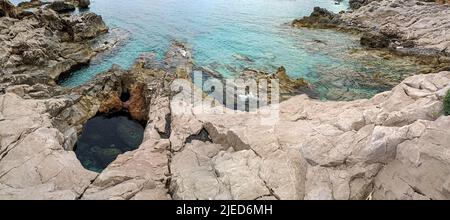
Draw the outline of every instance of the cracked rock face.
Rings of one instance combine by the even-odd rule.
[[[448,58],[450,43],[450,35],[445,33],[449,24],[450,5],[446,4],[429,3],[418,1],[404,0],[386,1],[374,1],[366,5],[351,13],[346,13],[341,16],[344,22],[356,27],[376,30],[385,35],[396,35],[400,44],[393,43],[392,47],[400,52],[421,54],[444,53]]]
[[[428,141],[431,148],[445,155],[450,142],[437,128],[429,128],[438,131],[430,133],[425,132],[427,126],[423,122],[437,126],[445,130],[446,125],[441,121],[447,121],[448,117],[442,115],[442,97],[449,88],[450,71],[437,74],[411,76],[391,91],[380,94],[369,100],[360,100],[348,102],[323,102],[309,99],[304,95],[294,97],[279,104],[280,118],[272,126],[262,125],[258,115],[227,110],[222,114],[172,114],[172,122],[187,121],[196,128],[192,129],[182,123],[172,123],[173,136],[178,136],[182,141],[186,139],[185,131],[194,135],[200,126],[206,129],[212,142],[198,142],[186,143],[175,152],[171,162],[173,198],[206,199],[255,199],[270,196],[279,199],[365,199],[373,195],[373,199],[383,199],[377,189],[391,186],[389,182],[375,183],[392,164],[396,164],[403,146],[418,148],[422,145],[421,139]],[[425,188],[433,186],[436,190],[442,188],[439,195],[422,191],[422,198],[449,198],[446,194],[447,175],[446,164],[449,159],[441,156],[435,163],[442,163],[439,174],[434,177],[443,180],[435,182],[433,178],[421,181]],[[398,169],[395,165],[395,172],[410,175],[406,169]],[[438,142],[431,140],[438,137]],[[409,178],[418,177],[421,173]],[[203,179],[200,182],[193,179]]]
[[[371,99],[345,102],[312,100],[305,95],[296,96],[280,103],[278,119],[262,124],[267,114],[234,110],[225,108],[220,114],[214,114],[221,106],[206,106],[206,111],[196,111],[192,104],[176,98],[168,89],[175,73],[169,69],[145,68],[147,59],[140,59],[131,70],[125,71],[117,68],[100,75],[91,83],[61,94],[58,98],[37,99],[27,98],[27,89],[14,89],[0,96],[1,109],[0,120],[1,153],[0,166],[0,198],[6,199],[193,199],[381,199],[448,199],[449,160],[447,153],[450,141],[448,135],[449,117],[442,114],[442,100],[450,85],[450,72],[414,76],[407,79],[390,91],[379,94]],[[73,139],[70,134],[98,111],[102,102],[107,101],[106,94],[122,91],[125,85],[131,85],[135,82],[145,82],[145,99],[149,100],[148,119],[143,142],[138,149],[121,155],[103,171],[97,174],[83,168],[71,150],[66,147]],[[188,113],[179,114],[182,106]]]
[[[97,175],[92,172],[84,169],[76,158],[73,151],[67,151],[63,148],[64,138],[63,134],[52,126],[49,113],[45,113],[46,107],[45,101],[26,100],[12,93],[8,93],[0,96],[1,110],[1,114],[3,118],[0,122],[0,198],[5,199],[76,199]]]
[[[332,28],[345,31],[362,33],[361,44],[370,48],[386,48],[403,55],[411,55],[426,58],[430,58],[433,63],[439,64],[443,63],[446,65],[441,65],[442,70],[448,70],[450,59],[450,36],[447,31],[450,24],[449,13],[450,15],[450,5],[416,0],[354,0],[349,3],[354,10],[336,14],[321,8],[315,8],[311,15],[301,19],[297,19],[292,22],[292,26],[297,27],[328,28]]]
[[[91,13],[87,13],[80,16],[63,16],[58,14],[52,10],[45,10],[39,9],[33,15],[20,19],[15,19],[7,17],[0,18],[0,37],[1,41],[0,50],[0,75],[2,78],[0,88],[2,90],[11,85],[25,84],[32,85],[36,83],[42,83],[47,84],[57,80],[60,74],[70,70],[74,67],[88,63],[90,59],[96,55],[98,51],[89,45],[88,41],[109,30],[99,15]]]

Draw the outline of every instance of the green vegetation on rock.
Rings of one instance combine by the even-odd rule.
[[[449,114],[450,116],[450,90],[448,91],[447,92],[447,93],[444,99],[444,114],[448,116]]]

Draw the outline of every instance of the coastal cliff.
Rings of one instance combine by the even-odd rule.
[[[308,96],[309,86],[307,81],[290,79],[282,68],[270,76],[254,70],[246,70],[240,77],[279,80],[281,93],[287,95],[284,101],[263,107],[257,111],[249,111],[224,108],[222,103],[200,92],[209,105],[181,98],[190,93],[173,84],[183,78],[184,88],[195,89],[190,72],[202,69],[194,64],[191,49],[179,42],[172,43],[162,61],[153,53],[144,53],[128,71],[115,65],[108,71],[101,73],[88,83],[74,88],[64,88],[54,83],[60,75],[78,64],[87,62],[97,51],[86,43],[108,30],[97,14],[87,13],[81,16],[59,14],[51,9],[42,9],[25,18],[0,17],[1,55],[0,110],[0,199],[242,199],[253,200],[286,199],[450,199],[450,130],[450,116],[445,116],[443,100],[450,88],[450,71],[444,71],[408,77],[389,91],[378,94],[371,98],[351,101],[321,101]],[[138,149],[121,154],[100,173],[85,170],[73,151],[77,137],[86,121],[98,114],[121,111],[128,111],[132,118],[145,123],[144,138]],[[420,33],[412,48],[422,51],[431,51],[441,60],[447,56],[445,51],[436,52],[448,43],[448,36],[438,36],[434,33],[442,30],[411,25],[405,31]],[[361,16],[376,16],[371,13],[364,13],[372,3],[349,14],[329,15],[326,11],[315,10],[317,16],[336,21],[337,26],[351,20],[364,22]],[[208,77],[223,81],[214,74],[208,72]],[[434,3],[424,3],[426,7],[435,8]],[[425,13],[418,13],[419,18],[427,19]],[[445,23],[434,28],[446,27]],[[394,10],[402,11],[401,5]],[[385,1],[376,4],[386,5]]]

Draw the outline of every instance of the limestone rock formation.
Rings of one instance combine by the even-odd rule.
[[[13,93],[8,93],[0,96],[1,109],[0,132],[0,198],[5,199],[75,199],[79,197],[94,178],[96,174],[90,171],[85,170],[77,159],[73,151],[67,151],[63,148],[64,138],[63,134],[52,126],[50,114],[46,113],[51,105],[63,105],[63,100],[54,99],[46,100],[36,100],[24,99]]]
[[[128,100],[124,103],[124,107],[129,111],[132,117],[133,118],[137,120],[142,121],[146,119],[147,118],[148,110],[146,107],[147,104],[143,94],[144,92],[144,85],[142,84],[135,84],[130,90],[130,99]]]
[[[16,8],[9,0],[0,0],[0,17],[11,17],[13,18],[17,17],[17,13]]]
[[[247,113],[231,110],[204,110],[197,114],[186,114],[176,115],[176,106],[187,106],[173,103],[172,108],[172,131],[171,140],[181,140],[182,145],[176,148],[180,152],[175,152],[171,165],[174,198],[228,199],[232,198],[253,199],[268,196],[281,199],[365,199],[371,195],[375,198],[385,198],[377,195],[378,189],[387,190],[396,184],[383,186],[383,182],[374,184],[379,175],[383,175],[385,169],[395,164],[402,146],[411,146],[420,147],[419,140],[426,139],[432,144],[438,147],[431,147],[443,154],[449,142],[439,130],[444,128],[448,117],[442,115],[442,97],[450,87],[450,72],[442,72],[438,74],[412,76],[391,91],[380,94],[369,100],[360,100],[348,102],[324,102],[312,100],[301,94],[279,104],[279,118],[271,125],[263,125],[264,115]],[[433,185],[434,189],[439,189],[447,183],[433,178],[445,179],[447,175],[446,165],[442,165],[443,169],[437,172],[436,177],[423,179],[421,183],[425,189],[436,182],[439,186]],[[189,136],[183,133],[188,132],[195,137],[203,127],[212,143],[193,141],[188,144]],[[421,190],[422,198],[445,198],[443,193],[438,195]],[[423,132],[425,120],[427,124],[437,124],[429,130],[438,132],[429,134]],[[430,137],[437,137],[443,135],[438,142],[430,141]],[[220,169],[225,158],[229,158],[225,169]],[[200,174],[205,182],[194,182],[191,178],[199,179]],[[440,157],[439,162],[445,164],[449,160]],[[395,173],[408,172],[401,169],[395,169]],[[189,121],[190,126],[185,125],[180,121]],[[239,178],[235,179],[235,174],[239,172]],[[248,196],[242,192],[254,193]],[[187,163],[193,159],[198,162]],[[232,186],[231,191],[225,186]],[[241,163],[248,164],[242,168]],[[245,174],[247,168],[249,172]]]
[[[21,1],[17,6],[22,9],[26,9],[39,7],[46,4],[48,2],[44,2],[40,0],[32,0],[28,1]]]
[[[61,88],[52,81],[62,72],[78,62],[55,67],[68,60],[89,60],[83,54],[93,51],[84,41],[105,30],[99,18],[92,14],[87,13],[81,17],[62,16],[51,10],[39,10],[31,17],[20,19],[0,17],[0,50],[1,80],[0,105],[0,199],[242,199],[249,200],[272,199],[450,199],[449,137],[450,116],[443,115],[443,100],[450,88],[450,72],[444,71],[432,74],[410,76],[392,89],[368,99],[349,101],[324,101],[312,99],[306,95],[297,95],[281,102],[246,111],[227,108],[195,85],[190,74],[195,67],[190,49],[180,42],[173,42],[162,61],[158,61],[153,54],[145,54],[127,71],[115,66],[84,85],[73,88]],[[143,141],[137,149],[120,155],[102,173],[94,173],[83,168],[72,150],[77,134],[87,120],[99,113],[126,110],[137,119],[147,121]],[[284,69],[280,68],[276,74],[265,76],[279,79],[288,94],[306,82],[289,78]],[[330,18],[325,12],[317,10],[318,15]],[[362,10],[376,3],[372,3],[357,10]],[[73,32],[65,31],[68,24]],[[399,38],[403,38],[401,33],[395,32]],[[201,95],[192,99],[193,93]]]
[[[84,9],[89,8],[90,2],[90,0],[78,0],[78,7]]]
[[[343,13],[335,14],[316,7],[310,16],[295,20],[291,23],[295,27],[334,28],[341,30],[362,33],[361,43],[366,46],[377,48],[387,48],[398,53],[402,54],[418,56],[424,58],[439,59],[438,63],[450,63],[450,55],[448,49],[450,46],[450,35],[445,33],[450,22],[448,15],[450,12],[450,6],[446,4],[426,3],[422,1],[414,0],[403,0],[363,1],[358,0],[350,2],[356,10]]]
[[[57,0],[52,2],[46,6],[47,9],[51,9],[59,13],[63,13],[70,12],[75,10],[75,5],[69,2],[61,0]]]
[[[301,94],[306,94],[313,98],[317,98],[318,96],[312,85],[308,81],[303,78],[294,79],[290,77],[287,73],[285,68],[282,66],[277,69],[276,73],[268,73],[247,68],[238,75],[238,79],[245,80],[243,81],[255,80],[255,82],[261,82],[263,79],[267,84],[267,90],[263,92],[268,92],[268,99],[271,100],[271,95],[272,83],[271,85],[272,80],[276,80],[279,86],[280,98],[281,100],[285,100],[293,96]],[[246,92],[244,88],[239,88],[238,91]],[[235,86],[239,87],[238,82]],[[243,94],[237,94],[242,96]]]
[[[399,38],[392,41],[390,46],[400,52],[418,54],[418,55],[439,54],[449,57],[448,50],[450,46],[450,38],[441,27],[445,27],[449,25],[448,15],[450,12],[450,6],[431,3],[425,3],[413,0],[413,1],[404,0],[388,1],[385,0],[380,2],[374,1],[367,5],[362,7],[351,13],[342,14],[341,18],[345,23],[350,24],[355,27],[377,31],[387,36],[394,35]]]
[[[366,100],[344,101],[318,101],[302,95],[250,112],[230,109],[213,102],[206,106],[183,98],[191,92],[171,86],[176,78],[176,73],[191,68],[188,56],[178,56],[183,47],[172,46],[166,57],[166,65],[158,65],[150,55],[141,57],[129,71],[116,67],[99,75],[91,82],[73,89],[52,88],[54,85],[42,84],[38,86],[22,85],[9,86],[0,99],[0,199],[248,199],[436,199],[448,199],[448,164],[450,160],[446,155],[450,141],[448,137],[449,116],[444,116],[442,99],[450,88],[450,72],[411,76],[391,90]],[[121,93],[138,88],[140,97],[144,99],[148,122],[144,132],[144,140],[137,150],[124,153],[99,174],[84,169],[71,151],[76,133],[88,119],[95,115],[113,99],[119,102]],[[173,62],[184,64],[176,72],[170,67]],[[53,96],[38,96],[38,91],[45,91]],[[182,81],[190,86],[192,81]]]
[[[359,9],[359,8],[368,4],[374,1],[380,1],[378,0],[349,0],[349,5],[351,9]]]
[[[292,26],[297,27],[323,28],[326,28],[335,27],[341,23],[341,21],[338,15],[323,8],[318,7],[314,7],[313,11],[310,16],[307,16],[300,19],[296,19],[292,22]]]
[[[89,41],[100,34],[108,31],[108,28],[99,16],[92,13],[87,13],[80,16],[73,15],[68,17],[59,15],[51,10],[38,10],[31,16],[22,19],[0,18],[0,37],[2,40],[0,47],[0,75],[2,79],[0,90],[4,90],[8,85],[25,84],[33,85],[38,82],[45,83],[49,83],[56,80],[60,74],[68,71],[77,66],[85,64],[100,51],[90,45]]]

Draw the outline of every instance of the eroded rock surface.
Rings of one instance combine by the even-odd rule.
[[[371,48],[387,48],[402,54],[418,56],[424,58],[432,58],[437,59],[436,63],[447,63],[447,68],[450,61],[449,49],[450,45],[450,35],[446,32],[450,24],[450,5],[431,2],[426,2],[415,0],[397,0],[393,1],[387,0],[380,1],[376,0],[372,0],[362,1],[358,0],[349,2],[355,10],[336,14],[320,8],[315,8],[313,12],[310,16],[294,20],[291,24],[296,27],[333,28],[348,31],[362,33],[362,44]]]
[[[360,100],[348,102],[323,102],[310,99],[304,95],[294,97],[279,104],[280,116],[273,124],[264,125],[262,115],[255,113],[245,113],[228,109],[207,108],[197,113],[176,115],[176,107],[185,108],[189,105],[172,102],[172,139],[172,148],[179,149],[174,154],[171,165],[173,198],[182,199],[255,199],[270,196],[279,199],[365,199],[372,195],[374,199],[388,198],[379,195],[378,189],[387,191],[396,186],[388,181],[376,183],[376,179],[383,177],[393,165],[396,174],[411,175],[407,169],[399,169],[395,166],[406,147],[420,148],[427,138],[430,148],[444,155],[450,145],[448,139],[439,129],[445,129],[448,117],[442,115],[442,97],[449,88],[450,72],[436,74],[412,76],[391,91],[380,94],[369,100]],[[429,178],[419,180],[423,188],[434,188],[428,192],[420,190],[424,198],[445,198],[445,181],[448,177],[446,166],[448,159],[442,156],[429,162],[431,167],[439,166],[438,173]],[[194,136],[199,134],[203,129],[206,131],[212,143],[195,141],[188,143],[187,132]],[[426,171],[410,167],[415,172],[409,178],[413,181]],[[433,190],[438,190],[442,194],[436,195]],[[190,121],[187,127],[182,121]],[[416,155],[414,163],[420,163]],[[203,179],[199,183],[192,179]],[[427,124],[430,132],[425,132]],[[432,141],[436,137],[439,141]]]
[[[1,110],[2,119],[0,121],[0,199],[75,199],[79,197],[97,174],[84,169],[76,157],[74,151],[66,151],[63,146],[65,140],[62,132],[52,126],[51,115],[47,112],[51,105],[60,105],[64,102],[58,99],[48,100],[27,100],[20,97],[13,93],[8,93],[0,96]]]
[[[108,31],[108,28],[102,20],[100,16],[92,13],[86,13],[81,16],[63,16],[58,14],[52,10],[37,10],[34,14],[22,19],[15,19],[7,17],[0,18],[0,37],[1,41],[0,50],[0,75],[2,79],[0,89],[3,90],[10,85],[25,84],[32,85],[38,82],[48,84],[58,79],[60,74],[66,72],[79,65],[87,64],[91,58],[95,56],[99,51],[88,42],[100,34]]]
[[[10,1],[6,0],[0,0],[0,17],[10,17],[14,18],[17,17],[17,12],[16,8]]]
[[[22,81],[7,81],[0,97],[0,199],[242,199],[250,200],[267,199],[450,199],[449,176],[449,135],[450,117],[443,115],[443,98],[450,87],[450,72],[444,71],[434,74],[410,76],[390,91],[381,93],[370,99],[350,101],[322,101],[312,99],[306,95],[298,95],[284,101],[249,111],[242,111],[223,107],[221,103],[194,86],[190,73],[194,68],[190,49],[181,43],[174,42],[161,63],[154,54],[143,54],[129,71],[116,66],[84,85],[71,89],[59,87],[42,79],[42,75]],[[83,169],[72,150],[76,135],[87,120],[100,112],[113,112],[127,109],[136,119],[147,121],[142,144],[136,150],[124,153],[99,174]],[[287,89],[296,89],[302,82],[287,78],[281,69],[275,77],[284,82]],[[55,18],[62,18],[51,11],[42,11],[42,17],[47,13]],[[9,18],[0,18],[0,22],[23,22]],[[80,38],[92,36],[88,30]],[[192,91],[201,96],[192,99]],[[36,71],[28,66],[22,71]],[[50,22],[45,25],[58,25],[59,20],[55,23]],[[6,76],[15,76],[7,72]]]
[[[391,39],[389,46],[401,52],[408,53],[412,53],[420,55],[437,54],[448,57],[449,53],[448,49],[450,46],[450,35],[445,33],[450,24],[450,6],[446,4],[427,3],[418,1],[405,0],[385,1],[380,2],[374,1],[367,5],[362,7],[351,13],[346,13],[341,16],[344,22],[360,28],[375,30]]]

